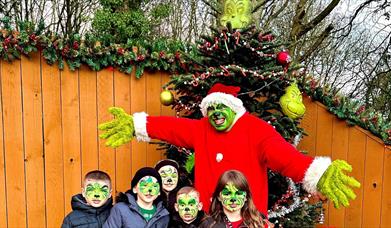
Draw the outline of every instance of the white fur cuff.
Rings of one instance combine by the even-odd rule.
[[[309,193],[313,194],[317,192],[317,184],[319,180],[331,163],[331,159],[328,157],[316,157],[310,165],[305,174],[303,181],[303,188]]]
[[[140,112],[138,113],[134,113],[133,115],[133,119],[135,131],[135,135],[138,141],[140,141],[149,142],[151,139],[148,135],[146,126],[148,113],[147,115],[145,112]]]

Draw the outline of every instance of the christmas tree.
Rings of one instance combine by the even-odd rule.
[[[182,116],[198,119],[202,117],[199,107],[200,102],[206,95],[211,86],[217,82],[229,85],[240,86],[241,90],[238,96],[242,101],[248,112],[268,122],[289,142],[294,143],[304,133],[303,129],[298,126],[300,118],[305,113],[305,108],[301,100],[301,94],[297,84],[299,77],[300,66],[293,66],[288,51],[284,49],[284,44],[278,41],[272,33],[260,31],[248,25],[249,20],[229,21],[223,15],[222,20],[227,26],[222,29],[212,29],[212,35],[202,37],[198,44],[199,58],[188,60],[192,63],[186,74],[172,75],[170,82],[166,85],[161,97],[163,104],[170,105],[176,110],[177,116]],[[291,180],[269,171],[269,218],[273,222],[284,227],[311,227],[321,219],[321,203],[308,204],[308,196],[299,185],[294,184]],[[176,160],[187,168],[191,174],[192,168],[193,152],[184,148],[180,148],[170,145],[166,145],[168,157]],[[173,99],[171,91],[177,96]],[[236,29],[243,26],[248,28]]]

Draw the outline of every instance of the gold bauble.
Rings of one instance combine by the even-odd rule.
[[[165,91],[161,92],[160,96],[160,100],[163,105],[168,106],[172,104],[173,104],[174,100],[174,97],[171,91],[169,90],[163,90]]]

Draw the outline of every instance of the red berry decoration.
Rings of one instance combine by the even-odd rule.
[[[119,48],[118,47],[117,52],[119,55],[123,55],[125,51],[124,48]]]
[[[269,42],[273,40],[274,38],[275,37],[271,34],[268,34],[264,35],[260,33],[259,32],[258,39],[260,41],[267,41]]]
[[[74,41],[72,46],[74,50],[75,48],[75,50],[79,49],[79,43],[76,41]]]

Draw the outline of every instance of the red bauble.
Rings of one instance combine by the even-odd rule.
[[[289,51],[282,51],[278,53],[276,57],[277,63],[283,66],[284,66],[284,67],[289,65],[291,61],[291,58],[288,52]]]

